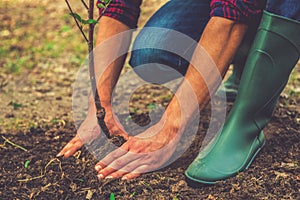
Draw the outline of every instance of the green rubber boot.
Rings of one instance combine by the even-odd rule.
[[[222,129],[204,150],[200,152],[196,159],[194,160],[185,173],[187,178],[200,183],[213,184],[217,181],[222,180],[235,175],[239,172],[247,169],[257,154],[266,142],[262,130],[269,121],[276,104],[278,97],[287,83],[290,74],[299,59],[300,51],[300,23],[296,21],[266,12],[265,11],[254,42],[247,60],[240,84],[239,93],[235,103]]]
[[[240,45],[232,62],[233,68],[232,73],[228,78],[223,84],[223,86],[218,89],[216,93],[217,97],[222,97],[226,96],[228,102],[234,102],[236,98],[238,93],[238,89],[246,60],[249,53],[249,51],[254,40],[258,27],[261,20],[261,16],[257,16],[249,26],[248,30],[243,40]]]
[[[232,73],[228,78],[223,84],[223,87],[221,87],[217,90],[216,94],[218,97],[222,97],[226,95],[226,98],[228,102],[234,102],[236,98],[238,93],[238,89],[240,81],[241,76],[243,71],[244,65],[238,65],[234,64],[233,67]]]

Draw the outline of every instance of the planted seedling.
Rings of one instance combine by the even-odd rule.
[[[81,1],[86,10],[88,15],[88,19],[85,19],[77,13],[73,12],[73,10],[68,0],[65,0],[70,12],[70,14],[73,18],[82,35],[87,43],[88,47],[89,57],[89,68],[90,78],[92,89],[92,95],[93,95],[96,107],[96,114],[98,123],[106,137],[112,139],[112,141],[115,145],[122,145],[125,141],[124,137],[119,136],[112,138],[106,125],[104,119],[106,113],[104,107],[102,107],[99,96],[96,83],[96,79],[94,65],[94,55],[93,51],[94,45],[93,46],[94,38],[94,32],[95,26],[103,15],[109,4],[110,4],[111,0],[102,0],[97,3],[98,8],[103,9],[98,18],[99,19],[94,19],[94,0],[89,0],[89,5],[86,4],[84,0]],[[83,27],[88,24],[88,37],[85,33]]]

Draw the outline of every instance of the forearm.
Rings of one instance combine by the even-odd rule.
[[[199,43],[201,47],[205,49],[215,63],[218,69],[223,76],[226,71],[230,64],[233,57],[245,34],[247,30],[247,25],[245,24],[236,22],[232,20],[227,19],[220,17],[212,17],[208,23],[203,33]]]
[[[105,105],[110,106],[111,94],[116,83],[119,77],[125,61],[127,51],[129,47],[131,39],[131,33],[128,27],[122,23],[114,19],[105,16],[100,19],[95,51],[95,71],[97,79],[97,87],[99,94],[101,102]],[[126,52],[124,53],[120,52]]]
[[[99,28],[96,45],[94,52],[95,72],[98,81],[97,86],[102,104],[106,110],[105,122],[109,130],[112,135],[120,135],[127,139],[127,136],[120,127],[114,124],[118,123],[114,121],[110,107],[110,94],[118,78],[123,65],[124,61],[126,55],[122,55],[120,58],[116,57],[122,48],[128,49],[131,36],[131,34],[121,37],[119,42],[109,38],[129,29],[128,27],[112,18],[106,17],[102,17],[99,22]],[[96,107],[94,101],[93,95],[89,95],[89,106],[87,116],[80,126],[75,137],[69,142],[57,156],[69,157],[75,153],[84,144],[92,141],[100,135],[101,131],[96,116]],[[111,41],[109,45],[105,45],[105,40]],[[112,59],[117,58],[119,59]]]
[[[110,106],[111,94],[114,87],[115,86],[121,72],[126,56],[127,55],[120,55],[120,52],[127,52],[130,42],[131,38],[131,34],[130,29],[136,28],[138,19],[140,12],[140,6],[143,0],[112,0],[109,4],[99,22],[99,28],[96,43],[98,47],[95,52],[95,60],[96,72],[98,83],[97,82],[99,94],[102,103],[106,106]],[[113,40],[112,37],[125,31],[127,33],[116,36]],[[99,12],[102,13],[104,9],[100,9]],[[102,2],[98,0],[99,4]]]
[[[210,92],[214,93],[220,83],[220,75],[223,77],[247,29],[247,26],[224,18],[216,17],[212,17],[207,25],[199,42],[200,46],[204,49],[211,58],[213,62],[210,62],[210,58],[202,54],[197,53],[201,49],[197,48],[193,56],[191,63],[200,63],[201,73],[199,73],[199,66],[190,65],[183,81],[166,110],[167,119],[173,126],[184,126],[191,117],[194,111],[198,109],[203,109],[210,99]],[[193,96],[196,98],[196,103],[190,103]],[[213,68],[217,66],[217,70]]]

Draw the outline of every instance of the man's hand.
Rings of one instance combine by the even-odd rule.
[[[100,134],[101,130],[98,124],[95,112],[95,106],[92,102],[90,105],[91,107],[86,118],[80,126],[75,137],[57,154],[57,158],[58,157],[62,156],[66,158],[71,156],[79,149],[85,144],[90,142],[97,138]],[[123,139],[128,139],[128,135],[124,130],[122,126],[114,116],[111,109],[110,110],[109,105],[106,110],[105,122],[111,134],[115,136],[119,135],[125,138]]]
[[[91,115],[91,117],[87,117],[83,122],[79,128],[75,137],[69,142],[67,144],[57,155],[57,157],[63,156],[63,157],[67,158],[71,156],[78,150],[82,147],[85,142],[88,142],[98,137],[100,133],[100,129],[97,122],[96,116],[92,117]]]
[[[95,50],[95,69],[96,77],[100,77],[97,86],[102,106],[104,106],[106,111],[105,122],[112,135],[120,135],[127,139],[127,134],[123,131],[122,127],[114,117],[109,103],[111,99],[111,94],[123,67],[126,55],[119,56],[118,54],[120,50],[129,48],[132,32],[126,32],[130,29],[126,25],[110,17],[103,16],[99,21],[99,26]],[[89,109],[87,117],[78,130],[76,135],[63,149],[57,156],[61,156],[68,157],[73,155],[77,150],[81,148],[83,144],[92,140],[100,134],[100,129],[97,122],[94,102],[92,97],[90,95],[89,105]],[[108,40],[112,37],[123,32],[127,33],[119,36],[120,40]],[[108,45],[101,46],[103,41],[110,41]],[[108,61],[110,66],[106,66]],[[108,46],[109,48],[103,48]],[[110,62],[112,58],[113,62]]]
[[[133,137],[129,137],[128,141],[119,148],[112,152],[100,161],[95,167],[95,168],[98,173],[98,179],[107,178],[117,178],[122,177],[123,180],[130,179],[137,177],[141,174],[147,172],[156,170],[165,164],[170,158],[174,152],[177,144],[181,135],[178,131],[178,128],[163,123],[163,119],[161,122],[151,127],[144,132],[137,136]]]

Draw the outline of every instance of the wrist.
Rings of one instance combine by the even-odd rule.
[[[164,116],[165,120],[165,124],[176,129],[180,129],[185,127],[190,119],[192,118],[193,112],[196,109],[190,105],[180,105],[178,102],[177,98],[173,98],[166,110]]]
[[[110,97],[108,98],[103,98],[101,95],[100,100],[101,106],[106,108],[107,107],[111,107]],[[90,107],[94,107],[95,109],[95,100],[93,95],[91,94],[89,97],[88,104]]]
[[[176,114],[168,115],[165,113],[157,125],[160,128],[156,129],[161,131],[158,131],[158,135],[157,136],[162,140],[171,140],[178,136],[181,137],[182,130],[183,130],[185,126],[182,122],[181,120],[180,113],[177,116]]]

